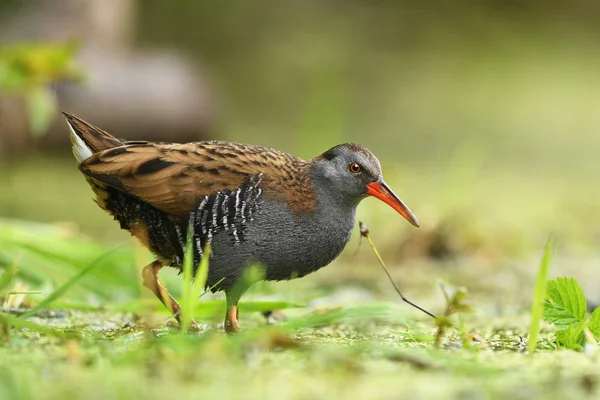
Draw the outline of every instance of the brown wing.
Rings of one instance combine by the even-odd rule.
[[[80,166],[81,171],[88,176],[125,193],[136,197],[171,215],[183,216],[194,210],[204,196],[226,189],[237,189],[258,173],[263,173],[263,184],[273,197],[281,194],[286,187],[298,185],[297,173],[307,169],[308,163],[291,155],[263,147],[224,142],[203,142],[184,144],[167,144],[143,142],[129,142],[122,146],[99,152],[83,162]],[[291,206],[306,208],[313,199],[306,195],[301,204],[294,205],[296,196],[286,196],[282,198],[289,201]]]

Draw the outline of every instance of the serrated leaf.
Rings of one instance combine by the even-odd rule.
[[[554,324],[557,330],[563,330],[574,324],[579,323],[579,319],[575,317],[572,313],[563,308],[562,306],[552,302],[550,300],[546,299],[544,303],[544,308],[543,317],[546,322]]]
[[[544,306],[544,319],[548,322],[554,324],[558,330],[563,330],[574,324],[585,322],[586,316],[586,301],[583,293],[579,285],[575,279],[571,278],[559,278],[548,282],[547,291],[547,297]]]
[[[558,344],[566,348],[574,350],[581,350],[583,347],[585,339],[583,329],[583,323],[576,323],[569,326],[565,329],[561,330],[556,333],[556,340]]]
[[[597,339],[600,339],[600,306],[593,311],[591,318],[588,324],[589,329]]]

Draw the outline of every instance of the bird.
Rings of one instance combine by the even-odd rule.
[[[211,248],[206,287],[213,291],[224,291],[227,305],[223,327],[228,334],[239,331],[238,301],[247,288],[236,289],[245,271],[256,263],[262,267],[264,280],[277,281],[303,277],[331,263],[342,251],[351,238],[357,206],[365,198],[374,197],[386,203],[414,226],[419,227],[418,219],[384,181],[380,162],[372,152],[359,144],[347,143],[338,145],[311,159],[305,160],[281,151],[260,146],[222,141],[202,141],[182,144],[157,142],[121,140],[73,115],[63,113],[69,126],[72,150],[80,170],[86,178],[95,195],[95,202],[152,252],[157,259],[142,269],[143,284],[154,293],[181,324],[181,307],[158,280],[158,273],[165,265],[182,270],[188,231],[191,237],[194,273],[208,244]],[[191,320],[191,329],[198,328],[197,324]]]

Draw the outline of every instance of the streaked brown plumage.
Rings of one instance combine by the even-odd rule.
[[[235,143],[214,141],[196,143],[180,144],[137,142],[125,142],[118,147],[105,150],[95,154],[81,163],[80,170],[87,176],[134,196],[171,215],[186,218],[195,208],[203,197],[219,190],[236,189],[252,177],[264,173],[263,187],[267,196],[275,200],[285,200],[294,212],[311,212],[315,206],[315,200],[309,178],[309,162],[279,151],[258,146],[251,146]]]

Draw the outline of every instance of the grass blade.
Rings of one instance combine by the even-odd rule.
[[[70,230],[55,225],[0,218],[0,271],[11,266],[20,255],[18,278],[32,287],[39,287],[52,281],[65,282],[111,248],[81,236]],[[129,246],[124,246],[85,276],[69,292],[70,297],[86,300],[91,292],[109,302],[118,293],[119,300],[138,297],[140,290],[139,281],[135,269],[130,267],[133,261],[133,254]]]
[[[207,291],[204,291],[208,275],[209,260],[211,255],[211,248],[210,243],[207,243],[203,252],[203,256],[200,262],[194,281],[194,285],[193,295],[194,303],[199,298]],[[191,309],[196,309],[195,304],[193,304]]]
[[[24,314],[23,314],[18,317],[24,319],[36,314],[40,310],[46,307],[66,293],[72,286],[84,276],[98,265],[99,265],[101,261],[116,251],[121,246],[118,246],[100,256],[93,261],[86,267],[43,300]]]
[[[528,350],[531,354],[535,351],[539,334],[541,321],[543,316],[544,302],[546,296],[547,286],[547,281],[550,265],[551,255],[553,244],[553,240],[550,236],[546,245],[539,268],[534,291],[534,294],[531,311],[531,322],[529,331]]]
[[[14,291],[8,292],[8,295],[26,295],[35,294],[39,294],[43,293],[40,291],[34,290],[32,291]]]
[[[194,265],[193,244],[193,224],[190,223],[187,234],[186,245],[183,263],[183,288],[182,293],[183,297],[181,313],[180,329],[182,333],[187,333],[191,322],[192,310],[190,308],[193,302],[192,298],[193,270]]]
[[[50,336],[61,338],[67,338],[79,336],[72,332],[66,332],[31,322],[15,316],[2,313],[0,313],[0,324],[7,326],[12,326],[18,329],[24,329],[24,328]]]
[[[0,293],[8,287],[19,272],[18,265],[19,260],[21,255],[17,256],[12,264],[6,268],[0,277]]]
[[[184,277],[183,296],[181,315],[182,319],[180,328],[182,333],[187,333],[193,317],[197,302],[205,285],[208,273],[208,267],[211,250],[209,241],[205,246],[200,263],[197,267],[195,276],[193,276],[195,267],[194,262],[193,245],[194,227],[190,223],[188,231],[183,270]]]

